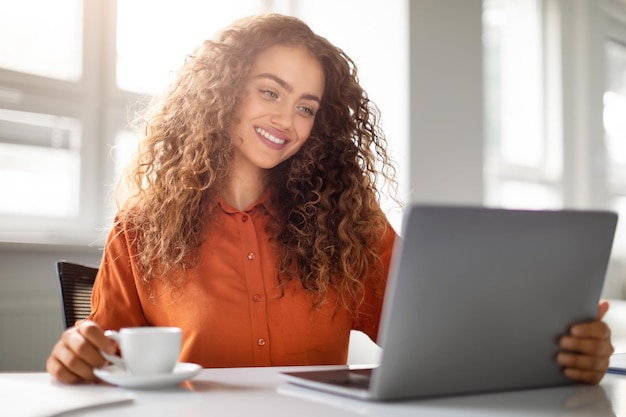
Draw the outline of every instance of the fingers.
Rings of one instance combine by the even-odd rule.
[[[81,381],[81,378],[76,374],[68,370],[59,358],[65,356],[64,352],[64,347],[60,341],[53,347],[53,349],[51,353],[46,362],[46,369],[48,373],[58,380],[62,382],[69,383],[76,383]]]
[[[572,330],[572,334],[563,336],[560,340],[560,348],[569,352],[593,356],[608,357],[613,353],[614,349],[611,343],[610,336],[610,332],[604,322],[598,322],[596,326],[591,326],[587,332],[577,331]]]
[[[609,326],[605,322],[598,320],[589,322],[577,324],[571,327],[570,334],[572,337],[581,338],[610,339],[611,333]]]
[[[115,354],[116,346],[114,341],[106,337],[102,328],[92,321],[85,321],[76,327],[83,338],[96,348],[98,350],[103,350],[108,353]],[[101,355],[97,355],[102,359]]]
[[[557,361],[564,369],[564,373],[568,378],[582,383],[597,384],[604,376],[608,368],[610,355],[615,351],[610,341],[611,333],[607,324],[599,320],[586,323],[582,323],[572,326],[569,334],[562,337],[559,343],[562,350],[557,356]],[[599,317],[603,316],[608,308],[608,303],[605,307],[599,306]]]
[[[605,315],[609,309],[609,302],[605,300],[604,300],[600,302],[598,308],[597,320],[602,320]]]
[[[60,340],[55,346],[50,356],[47,361],[46,366],[47,371],[55,378],[62,382],[69,383],[90,382],[95,380],[92,369],[87,363],[83,361]]]
[[[564,368],[563,371],[566,377],[575,381],[588,384],[596,384],[600,382],[604,376],[608,367],[609,362],[608,357],[597,357],[572,353],[562,352],[557,355],[557,362]]]
[[[78,326],[67,330],[63,333],[59,342],[55,345],[51,354],[46,363],[46,368],[50,374],[60,381],[68,383],[75,383],[85,381],[95,381],[93,369],[104,365],[106,362],[98,350],[102,349],[112,353],[115,349],[115,343],[105,337],[101,328],[93,322],[85,321]]]

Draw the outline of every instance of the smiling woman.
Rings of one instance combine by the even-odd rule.
[[[208,37],[242,15],[274,11],[299,17],[314,26],[330,40],[352,55],[359,64],[360,80],[368,89],[381,109],[388,109],[381,124],[389,134],[388,152],[400,162],[407,153],[408,143],[407,121],[408,115],[408,79],[406,1],[400,1],[382,5],[378,0],[346,0],[339,3],[333,0],[321,0],[311,4],[297,0],[247,0],[216,5],[211,2],[164,0],[157,3],[149,0],[118,0],[117,11],[116,77],[117,88],[138,93],[158,94],[188,53],[200,40]],[[383,195],[383,207],[396,228],[400,228],[401,212],[393,200],[388,200]],[[399,195],[405,199],[408,192],[407,164],[399,163]],[[115,138],[114,149],[126,148],[128,142],[133,140],[125,126],[120,126]],[[113,159],[116,174],[120,172],[129,154],[128,150]],[[387,77],[388,62],[395,62],[394,77]],[[380,60],[378,55],[371,53],[372,49],[385,50],[385,60]],[[365,29],[373,26],[390,28],[379,33]],[[163,21],[168,21],[169,31],[163,31]],[[150,10],[150,18],[146,19],[146,10]]]
[[[48,370],[59,379],[69,382],[93,378],[93,368],[103,361],[97,349],[111,350],[102,330],[136,326],[180,326],[185,334],[181,358],[208,367],[346,363],[351,330],[361,330],[376,339],[386,277],[396,234],[381,209],[379,196],[385,191],[394,200],[395,169],[386,151],[386,137],[379,126],[379,112],[357,79],[357,67],[350,57],[297,18],[276,14],[261,14],[238,20],[193,50],[166,91],[147,108],[139,122],[140,145],[137,156],[130,164],[123,182],[127,189],[105,246],[104,255],[93,290],[92,314],[87,322],[68,330],[49,358]],[[389,189],[378,189],[379,177],[391,185]]]

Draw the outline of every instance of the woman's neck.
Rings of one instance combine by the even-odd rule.
[[[253,166],[234,162],[230,177],[225,187],[222,192],[222,196],[230,205],[239,210],[244,210],[257,201],[266,190],[266,184],[264,179],[266,171]]]

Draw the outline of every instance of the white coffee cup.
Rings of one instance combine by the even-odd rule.
[[[178,361],[182,342],[182,330],[177,327],[129,327],[114,331],[109,330],[105,332],[106,336],[116,341],[120,349],[121,356],[112,355],[101,352],[105,358],[122,369],[126,370],[136,376],[146,376],[171,373]]]

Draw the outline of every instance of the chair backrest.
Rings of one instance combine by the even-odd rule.
[[[91,306],[91,295],[98,268],[77,263],[62,260],[56,262],[63,318],[63,325],[67,328],[74,326],[75,322],[85,318],[90,314]]]

